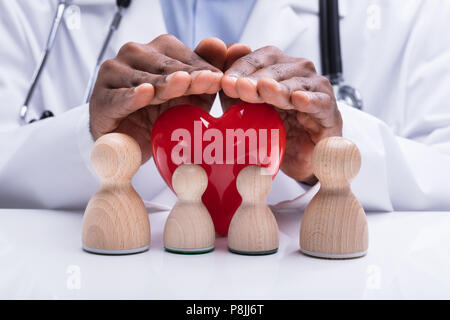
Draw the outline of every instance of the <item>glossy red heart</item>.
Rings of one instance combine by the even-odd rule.
[[[236,188],[236,178],[240,171],[248,165],[255,164],[268,168],[270,174],[275,177],[281,164],[285,149],[286,132],[282,120],[273,107],[266,104],[255,104],[241,103],[231,107],[221,118],[215,118],[200,108],[186,105],[170,108],[161,114],[154,125],[151,138],[153,158],[161,175],[172,191],[171,176],[178,166],[184,163],[193,163],[203,166],[208,176],[208,186],[202,198],[203,202],[209,211],[214,223],[216,231],[221,235],[227,235],[229,225],[233,215],[239,206],[242,200]]]

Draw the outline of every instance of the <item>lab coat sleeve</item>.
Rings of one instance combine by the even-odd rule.
[[[371,115],[340,103],[339,108],[344,122],[343,136],[356,144],[361,152],[362,160],[361,170],[352,183],[352,189],[366,211],[450,211],[450,190],[448,186],[450,179],[450,155],[434,145],[427,145],[423,143],[397,136],[388,125]],[[311,199],[321,186],[318,184],[311,188],[306,188],[303,184],[303,190],[298,197],[290,201],[285,201],[272,206],[278,211],[297,209],[304,210]],[[289,188],[299,191],[294,185]]]
[[[448,1],[431,1],[423,0],[408,36],[402,57],[398,62],[399,75],[392,78],[401,79],[398,91],[394,93],[400,102],[394,107],[404,110],[402,116],[396,119],[398,125],[392,128],[372,115],[359,111],[344,104],[339,104],[344,124],[343,136],[355,142],[362,153],[362,168],[352,184],[352,189],[367,211],[450,211],[450,104],[449,99],[450,77],[450,41],[448,41],[448,19],[450,12]],[[291,208],[296,202],[299,207],[304,207],[303,195],[289,204]],[[380,91],[379,108],[383,108],[383,95]],[[309,193],[318,191],[316,186]]]
[[[89,120],[88,105],[83,105],[50,119],[23,126],[19,126],[19,111],[25,97],[36,62],[31,53],[30,45],[35,44],[37,40],[32,37],[33,33],[27,30],[28,25],[23,22],[34,17],[27,15],[33,13],[21,9],[17,1],[1,1],[0,6],[0,28],[2,32],[0,52],[0,207],[41,208],[83,208],[98,185],[98,180],[90,171],[89,155],[93,142],[88,126]]]
[[[398,107],[404,109],[403,119],[398,119],[399,126],[394,130],[370,116],[344,106],[341,109],[344,121],[344,135],[356,141],[362,151],[363,157],[363,167],[360,174],[354,183],[354,189],[361,199],[365,207],[375,209],[393,209],[398,211],[415,210],[450,210],[450,189],[448,184],[450,180],[450,105],[448,97],[450,85],[450,43],[443,34],[448,28],[448,18],[450,11],[449,1],[422,1],[422,5],[415,20],[414,26],[410,33],[400,67],[400,78],[403,79],[401,89],[397,93],[402,99]],[[383,107],[381,97],[379,108]]]
[[[59,209],[84,209],[90,197],[97,189],[100,183],[99,179],[92,169],[89,158],[93,145],[93,141],[89,128],[89,108],[87,104],[72,108],[70,104],[63,100],[53,100],[43,94],[56,89],[49,86],[62,79],[56,77],[46,82],[44,77],[48,75],[46,68],[33,96],[30,117],[35,117],[47,108],[56,111],[56,117],[21,126],[19,120],[19,111],[27,92],[33,72],[37,65],[42,46],[47,36],[57,2],[52,0],[42,1],[0,1],[0,30],[2,30],[0,52],[0,207]],[[153,161],[147,161],[134,177],[133,184],[149,206],[163,197],[162,193],[167,189],[159,175]],[[58,50],[53,50],[49,58],[49,62],[58,58]]]
[[[0,159],[0,201],[1,207],[68,209],[82,209],[98,186],[98,182],[91,170],[88,157],[93,144],[88,125],[88,105],[82,105],[53,118],[2,132],[0,138],[0,151],[2,155]]]
[[[341,105],[340,109],[344,122],[343,136],[357,143],[362,155],[362,166],[359,174],[352,183],[351,187],[367,211],[431,211],[450,210],[450,192],[448,186],[450,179],[450,155],[432,146],[406,138],[396,136],[391,128],[381,121],[370,115],[359,111],[345,105]]]

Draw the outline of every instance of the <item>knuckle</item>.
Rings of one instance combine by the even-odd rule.
[[[282,52],[279,48],[273,45],[269,45],[267,46],[266,46],[260,49],[262,51],[269,52],[267,53],[274,54],[278,54]]]
[[[259,59],[259,57],[255,55],[247,55],[243,57],[242,56],[242,61],[257,69],[263,66],[263,63],[261,59]]]
[[[192,68],[179,62],[179,61],[172,59],[166,59],[159,61],[155,66],[155,73],[161,75],[166,75],[175,72],[180,71],[184,71],[188,72],[192,71]]]
[[[326,76],[318,75],[316,79],[318,86],[322,88],[326,88],[331,87],[331,84],[328,78],[324,77]]]
[[[282,50],[277,47],[272,45],[269,45],[262,48],[261,48],[259,52],[263,54],[270,63],[274,63],[280,60],[280,58],[285,56],[285,55]]]
[[[119,56],[126,55],[131,55],[135,54],[141,50],[141,45],[135,42],[128,42],[124,44],[119,51]]]
[[[100,68],[99,73],[103,74],[104,73],[108,73],[115,70],[117,66],[117,61],[113,59],[108,59],[103,62]]]
[[[301,90],[309,91],[313,91],[313,87],[311,83],[311,80],[307,78],[300,77],[296,77],[295,79],[295,83],[297,87],[303,89]]]
[[[174,36],[175,35],[170,34],[162,34],[158,36],[151,42],[154,43],[161,43],[175,41],[179,40]]]
[[[300,59],[299,62],[299,66],[300,64],[301,68],[309,72],[310,73],[316,73],[316,69],[314,64],[311,60],[307,59]]]
[[[329,79],[324,76],[320,75],[317,75],[314,80],[316,89],[317,91],[322,92],[329,94],[331,94],[334,96],[333,88],[329,80]]]

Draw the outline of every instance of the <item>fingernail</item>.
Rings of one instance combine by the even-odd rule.
[[[200,75],[200,74],[204,74],[204,75],[208,74],[212,74],[212,71],[208,70],[201,70],[199,71],[193,71],[190,75],[192,79],[194,79]]]
[[[227,75],[227,78],[233,82],[235,83],[237,81],[238,77],[239,76],[233,75]]]
[[[165,81],[168,82],[170,82],[172,78],[174,73],[171,73],[173,74],[169,74],[168,77],[167,75]]]
[[[311,100],[312,96],[309,92],[303,91],[295,91],[294,94],[295,92],[297,96],[298,95],[303,96],[303,99],[308,100],[308,101]]]
[[[265,80],[267,79],[269,81],[279,89],[277,90],[281,90],[283,89],[280,83],[274,79],[268,78],[264,78]]]
[[[148,83],[144,83],[140,85],[136,87],[135,86],[134,92],[138,92],[140,89],[141,88],[148,87],[152,87],[152,84]]]
[[[257,82],[258,82],[256,79],[252,78],[244,78],[253,84],[255,86],[257,86]]]
[[[204,71],[194,71],[190,73],[191,78],[194,79],[200,74]]]

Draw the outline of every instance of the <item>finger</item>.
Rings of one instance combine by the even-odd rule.
[[[290,97],[291,92],[287,86],[281,84],[275,80],[270,78],[259,78],[257,85],[257,90],[259,95],[263,100],[264,102],[272,105],[276,107],[281,109],[288,110],[294,109],[294,106],[291,104]]]
[[[105,61],[101,68],[100,73],[102,74],[103,86],[109,88],[120,88],[135,87],[143,83],[150,83],[156,86],[158,92],[157,97],[160,98],[161,96],[160,92],[165,93],[165,86],[168,86],[166,78],[170,75],[165,76],[153,74],[134,69],[115,59]],[[209,93],[212,89],[213,93],[217,93],[220,89],[220,82],[222,74],[214,73],[208,70],[206,71],[193,71],[191,74],[191,85],[189,89],[185,94],[198,94]],[[179,81],[175,83],[179,86]]]
[[[209,70],[217,72],[221,71],[206,61],[195,52],[193,51],[174,36],[169,34],[166,34],[158,37],[149,44],[156,47],[158,52],[166,56],[190,66],[194,67],[198,70]],[[214,48],[215,50],[215,45],[219,47],[222,45],[216,41],[219,39],[214,40],[208,40],[199,48],[203,50]],[[201,54],[205,52],[200,50]]]
[[[107,115],[107,118],[112,119],[121,119],[142,108],[150,104],[154,97],[155,91],[153,85],[145,83],[137,87],[132,88],[106,89],[102,94],[102,100],[100,104],[102,108],[101,112]]]
[[[250,47],[243,44],[238,43],[232,45],[228,48],[226,61],[225,64],[225,69],[228,69],[235,61],[244,56],[248,55],[251,51]],[[228,97],[233,98],[239,98],[239,95],[236,89],[236,85],[237,77],[224,76],[222,79],[221,86],[224,92]]]
[[[291,92],[291,93],[295,91],[309,91],[313,92],[320,91],[317,86],[317,82],[315,77],[292,77],[292,78],[284,80],[279,82],[281,86],[285,88]]]
[[[191,86],[188,92],[190,94],[200,94],[204,93],[213,94],[219,92],[221,89],[221,81],[223,74],[220,70],[222,69],[225,62],[227,51],[225,43],[221,40],[217,38],[207,38],[200,42],[194,51],[197,54],[210,64],[218,69],[213,72],[202,71],[191,73],[192,81]]]
[[[235,85],[236,91],[238,94],[238,98],[239,98],[244,101],[251,103],[261,103],[265,101],[259,96],[257,88],[257,81],[253,79],[249,78],[238,78]]]
[[[238,59],[251,53],[252,51],[250,47],[244,44],[240,43],[234,43],[229,45],[227,50],[226,59],[225,69],[227,69]]]
[[[236,60],[228,69],[225,73],[223,78],[222,85],[223,90],[229,97],[236,98],[242,98],[237,87],[237,82],[238,78],[245,77],[253,73],[267,65],[270,65],[274,58],[273,56],[266,54],[260,49],[250,53]],[[242,81],[241,88],[242,93],[250,98],[250,100],[257,100],[254,93],[247,92],[247,89],[251,89],[251,82],[247,81]],[[256,87],[255,83],[252,87]]]
[[[201,41],[197,46],[194,51],[197,55],[204,59],[207,62],[221,71],[223,69],[227,55],[227,48],[224,42],[217,38],[208,38]]]
[[[224,79],[222,82],[222,86],[225,93],[232,98],[242,98],[237,85],[238,78],[244,78],[267,66],[277,63],[279,60],[283,60],[285,56],[278,48],[271,46],[264,47],[239,58],[228,68],[224,75]],[[256,101],[260,101],[261,99],[255,95],[256,85],[250,86],[253,81],[241,81],[241,92],[248,98],[247,102]],[[247,90],[252,90],[252,92]]]
[[[274,47],[264,47],[248,54],[236,60],[225,73],[226,76],[245,77],[267,66],[277,63],[279,59],[283,56],[283,53],[278,49]]]
[[[110,89],[135,87],[143,83],[154,83],[160,76],[142,71],[134,69],[127,65],[115,59],[106,60],[102,65],[99,71],[99,76],[98,80],[101,81],[102,86]]]
[[[285,80],[279,82],[271,78],[258,78],[258,86],[257,84],[258,93],[265,103],[271,104],[281,109],[289,110],[297,108],[291,103],[291,96],[292,92],[297,91],[315,91],[316,87],[315,83],[312,78],[306,77],[296,77]]]
[[[161,101],[172,95],[172,91],[178,92],[180,81],[175,81],[175,88],[167,88],[167,83],[161,79],[161,75],[167,75],[172,74],[178,71],[184,71],[192,75],[191,88],[183,94],[192,94],[215,93],[219,91],[222,72],[199,57],[192,58],[193,52],[174,37],[168,36],[161,36],[152,42],[153,46],[134,43],[128,43],[121,48],[117,59],[125,64],[130,65],[132,69],[144,71],[153,75],[153,77],[147,77],[147,80],[156,86],[156,101]],[[199,47],[200,51],[217,47],[222,47],[224,57],[226,50],[225,44],[217,39],[212,39],[208,41],[203,41]],[[189,65],[172,57],[179,59],[188,60],[199,60],[193,65]],[[164,55],[173,50],[181,53],[170,53],[171,57]],[[197,72],[206,70],[217,72],[213,74],[209,72]],[[217,54],[218,50],[213,50],[212,54]],[[112,78],[118,78],[117,74]],[[186,82],[181,83],[186,84]]]
[[[151,103],[152,104],[160,104],[174,98],[180,97],[185,95],[191,83],[191,76],[187,72],[181,71],[177,71],[177,72],[162,78],[156,83],[155,87],[156,91],[155,96]]]
[[[191,83],[189,88],[186,93],[190,95],[199,94],[213,94],[219,92],[222,86],[220,86],[223,73],[212,72],[208,70],[204,70],[202,71],[194,71],[191,75]]]
[[[311,73],[310,68],[305,68],[303,60],[299,60],[295,62],[282,63],[271,65],[258,70],[251,74],[246,77],[248,77],[257,80],[261,78],[270,78],[280,82],[289,79],[296,77],[309,77]]]
[[[303,91],[307,92],[312,91],[312,92],[317,91],[318,87],[317,82],[314,77],[294,77],[289,79],[278,82],[270,78],[262,78],[258,79],[258,92],[265,102],[273,105],[279,108],[284,109],[296,109],[296,106],[292,104],[291,98],[291,94],[296,91]]]
[[[315,119],[320,119],[322,120],[328,118],[331,112],[333,104],[332,98],[327,94],[319,92],[299,91],[294,91],[291,96],[291,102],[294,106],[296,110],[313,115]]]
[[[131,68],[158,75],[166,75],[178,71],[185,71],[189,73],[199,69],[172,58],[144,45],[136,44],[127,46],[132,48],[125,53],[120,52],[127,49],[121,49],[118,55],[118,60],[130,66]]]

